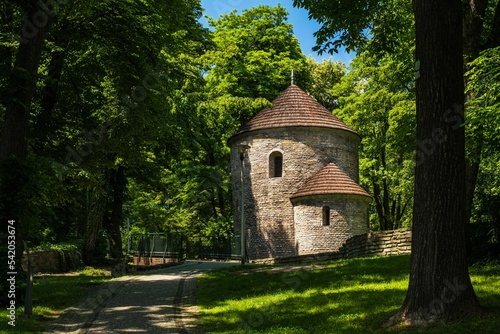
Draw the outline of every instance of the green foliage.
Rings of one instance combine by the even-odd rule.
[[[260,6],[238,14],[234,12],[209,21],[213,29],[210,49],[196,60],[205,71],[202,80],[187,80],[184,86],[174,91],[169,100],[172,106],[169,125],[163,135],[164,141],[174,143],[167,148],[151,152],[148,158],[151,163],[159,163],[163,169],[152,179],[138,178],[128,185],[131,206],[130,217],[134,227],[146,232],[177,232],[185,234],[193,244],[201,240],[203,245],[214,244],[226,244],[233,234],[229,151],[226,142],[245,123],[289,85],[291,69],[295,69],[299,74],[299,82],[305,82],[309,74],[306,60],[292,31],[292,26],[286,22],[288,14],[283,7]]]
[[[214,29],[213,41],[216,46],[214,50],[208,51],[203,58],[203,63],[210,69],[207,78],[207,86],[210,93],[219,96],[229,94],[233,96],[254,98],[260,97],[272,100],[290,84],[290,73],[293,68],[298,74],[297,81],[299,85],[307,80],[308,74],[305,58],[300,49],[298,41],[293,34],[292,25],[287,22],[288,14],[284,8],[279,6],[272,8],[262,5],[238,14],[234,11],[215,20],[209,18],[209,23]]]
[[[407,79],[411,76],[402,70],[392,71],[401,65],[389,56],[376,62],[370,52],[364,52],[352,61],[350,71],[332,91],[339,97],[340,107],[334,113],[363,137],[360,148],[360,183],[375,199],[371,218],[372,228],[383,230],[411,226],[413,186],[413,178],[415,143],[415,106],[412,82]]]
[[[500,108],[500,69],[498,65],[500,62],[500,47],[485,50],[479,57],[469,63],[470,69],[466,74],[467,80],[467,92],[471,97],[466,105],[467,119],[467,129],[470,140],[474,141],[476,145],[482,145],[484,149],[483,154],[487,156],[495,152],[500,152],[500,114],[498,111]],[[470,157],[477,160],[480,157]]]
[[[323,59],[321,63],[317,63],[312,57],[308,57],[307,62],[311,76],[311,83],[305,87],[310,94],[315,97],[317,101],[329,110],[335,109],[339,107],[338,94],[334,91],[333,87],[340,82],[342,78],[346,73],[346,65],[339,61],[334,62],[332,58],[327,59]]]
[[[500,176],[500,154],[496,153],[482,158],[481,160],[477,183],[475,191],[474,203],[471,222],[489,223],[497,227],[492,236],[500,234]]]
[[[202,82],[201,72],[193,60],[204,52],[209,33],[197,20],[202,15],[199,0],[147,1],[128,0],[124,1],[108,0],[61,4],[53,17],[46,39],[38,74],[37,89],[32,105],[29,160],[24,168],[6,168],[25,173],[26,185],[21,196],[25,204],[21,205],[26,239],[35,244],[56,243],[74,238],[85,238],[85,246],[95,249],[84,254],[94,253],[108,242],[102,242],[102,228],[109,229],[111,219],[119,231],[121,205],[125,194],[116,187],[115,176],[118,170],[124,170],[125,180],[137,178],[139,182],[153,182],[165,168],[150,157],[159,152],[165,153],[165,143],[172,139],[172,126],[175,122],[172,111],[172,96],[187,83]],[[18,44],[14,42],[22,18],[21,9],[9,3],[1,5],[6,17],[0,37],[1,66],[5,69],[0,76],[0,91],[5,92],[13,57]],[[3,116],[8,94],[1,93],[0,110]]]
[[[469,65],[469,70],[466,74],[467,82],[467,93],[469,98],[466,104],[466,131],[468,138],[467,154],[470,160],[480,163],[477,180],[471,220],[473,222],[488,222],[495,225],[498,233],[500,229],[500,166],[498,165],[500,148],[500,105],[500,71],[498,67],[500,60],[500,47],[486,49],[474,60]]]
[[[412,96],[414,88],[414,57],[415,27],[411,0],[395,0],[380,2],[366,0],[353,4],[347,1],[329,1],[295,0],[294,5],[308,10],[311,18],[318,20],[323,25],[316,34],[317,42],[316,50],[333,52],[343,45],[349,50],[355,50],[359,55],[363,55],[365,68],[375,68],[383,64],[389,57],[392,61],[391,67],[386,67],[386,71],[380,71],[377,77],[382,78],[380,88],[392,92],[406,91]],[[464,42],[466,46],[465,58],[473,61],[467,65],[466,83],[467,103],[466,113],[467,131],[467,139],[466,146],[469,166],[472,172],[475,165],[484,168],[481,159],[485,157],[496,156],[499,151],[498,106],[498,32],[498,26],[500,11],[497,0],[476,3],[464,2],[463,8],[465,20]],[[474,171],[468,179],[468,189],[476,189],[473,210],[478,210],[478,203],[484,203],[484,194],[489,185],[475,184]],[[403,132],[397,136],[401,146],[414,146],[414,142],[408,138],[414,135],[402,126]],[[362,73],[354,85],[363,86],[364,77],[371,78],[374,73]],[[349,87],[342,87],[347,91],[339,91],[337,95],[350,94]],[[484,15],[478,14],[482,5],[485,9]],[[496,202],[493,201],[486,206],[494,207]],[[484,212],[485,205],[481,204],[480,212]],[[361,171],[366,163],[361,160]],[[480,176],[477,180],[481,181],[484,177]],[[478,211],[474,215],[479,216]],[[493,176],[495,180],[499,177]]]
[[[83,244],[83,240],[75,240],[71,241],[57,244],[47,243],[43,243],[37,246],[30,249],[31,251],[44,250],[70,251],[81,251]]]
[[[88,266],[87,266],[79,272],[79,275],[82,276],[93,277],[106,276],[110,276],[109,272],[105,270],[92,267]]]
[[[393,54],[396,49],[404,53],[404,44],[408,37],[413,40],[414,32],[412,2],[408,0],[393,0],[387,1],[365,0],[356,2],[339,0],[294,0],[293,5],[309,10],[309,17],[318,21],[321,25],[320,29],[315,33],[317,44],[312,50],[331,53],[336,52],[343,46],[349,51],[361,51],[368,47],[372,52]]]

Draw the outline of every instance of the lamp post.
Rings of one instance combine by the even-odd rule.
[[[240,215],[241,213],[240,222],[240,230],[241,252],[241,265],[245,265],[246,255],[246,244],[245,221],[244,198],[245,193],[244,192],[244,164],[245,152],[251,147],[245,144],[242,144],[237,146],[238,151],[240,160],[240,174],[241,198],[241,202]]]

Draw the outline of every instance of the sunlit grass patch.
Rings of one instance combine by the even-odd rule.
[[[485,264],[475,265],[470,269],[471,279],[473,285],[477,295],[481,302],[481,305],[485,307],[500,307],[500,263],[487,263]]]
[[[205,329],[211,333],[356,333],[416,332],[422,329],[385,329],[381,326],[392,315],[396,313],[403,302],[408,284],[409,256],[387,257],[357,259],[297,267],[291,271],[284,267],[260,267],[252,271],[247,268],[234,268],[206,274],[200,277],[198,283],[198,304]],[[471,270],[472,281],[482,304],[491,307],[500,307],[500,283],[495,270],[500,270],[500,266],[481,267]],[[471,333],[479,326],[485,329],[481,333],[496,333],[488,328],[500,328],[500,321],[487,314],[485,317],[464,323],[455,323],[426,329],[425,333]]]
[[[380,323],[389,313],[397,311],[397,305],[404,297],[409,260],[407,257],[394,258],[394,268],[389,272],[385,270],[378,272],[380,268],[388,266],[379,259],[360,259],[348,261],[342,261],[322,266],[318,270],[310,266],[290,272],[283,272],[271,270],[267,272],[261,269],[252,275],[239,275],[235,269],[219,273],[212,273],[199,278],[198,303],[203,315],[202,318],[207,330],[212,333],[251,332],[272,332],[279,333],[300,332],[331,333],[332,327],[344,331],[351,331],[357,329],[368,321],[373,321],[374,314]],[[374,304],[378,304],[377,312],[368,317],[367,312]],[[230,294],[229,300],[224,298]]]
[[[90,291],[111,278],[110,276],[105,276],[101,271],[89,267],[75,275],[59,275],[39,276],[35,277],[33,287],[33,310],[32,315],[29,319],[24,314],[24,305],[17,305],[16,315],[15,328],[7,324],[9,315],[6,309],[0,309],[0,333],[8,332],[25,333],[42,333],[50,324],[54,320],[67,308],[76,304],[86,296]],[[18,291],[18,293],[24,293],[24,291]]]

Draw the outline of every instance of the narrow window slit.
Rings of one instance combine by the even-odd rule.
[[[323,210],[323,226],[329,226],[330,224],[330,208],[328,206],[324,206],[322,212]]]

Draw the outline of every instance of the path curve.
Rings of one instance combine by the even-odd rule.
[[[196,280],[199,274],[210,270],[237,265],[235,262],[197,261],[185,261],[183,264],[167,268],[150,271],[140,275],[125,276],[109,281],[80,304],[65,311],[52,325],[45,333],[142,333],[204,333],[197,316],[196,297]]]

